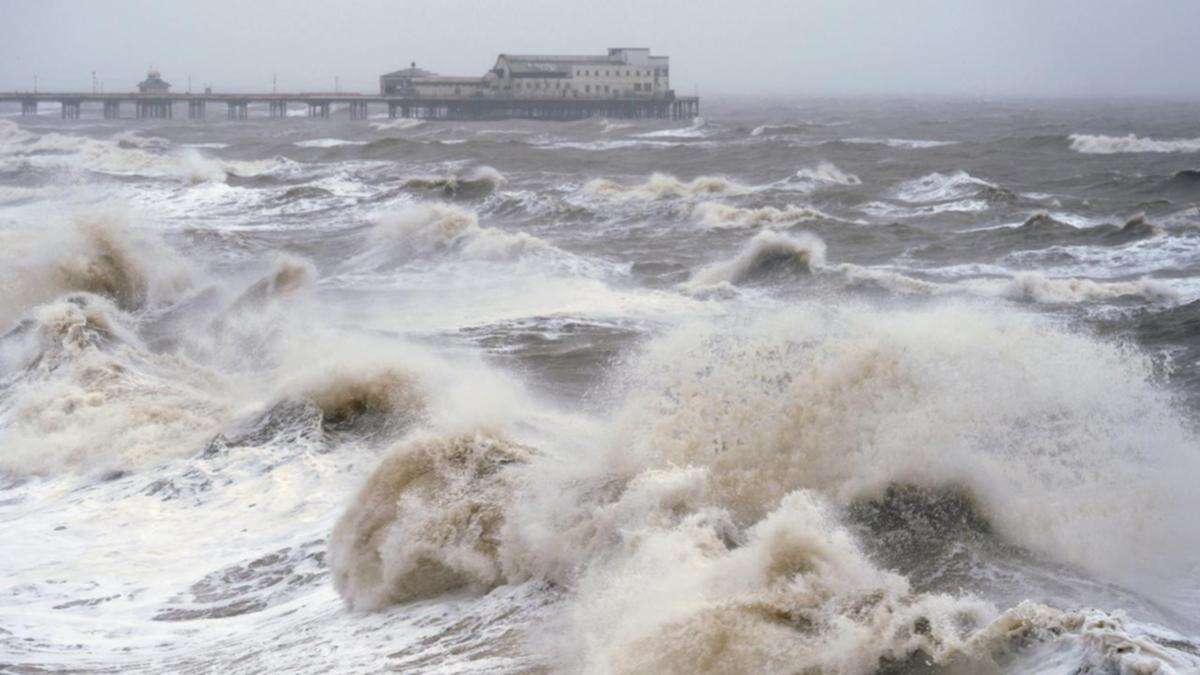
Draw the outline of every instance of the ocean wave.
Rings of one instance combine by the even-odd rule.
[[[477,592],[530,580],[553,585],[564,595],[554,663],[565,670],[787,672],[797,667],[861,673],[906,664],[987,670],[1014,663],[1039,667],[1051,654],[1076,668],[1194,667],[1200,664],[1194,647],[1170,633],[1096,609],[1066,611],[1027,601],[1005,611],[963,592],[921,591],[864,552],[855,533],[839,519],[844,508],[881,496],[898,484],[952,489],[963,497],[983,535],[1132,583],[1137,579],[1177,580],[1193,563],[1200,530],[1187,519],[1196,498],[1185,486],[1196,463],[1193,432],[1155,383],[1153,364],[1122,348],[1065,330],[1046,319],[954,304],[913,311],[881,311],[875,307],[807,305],[712,326],[688,325],[651,343],[628,364],[628,388],[609,435],[562,458],[522,451],[512,457],[508,445],[474,436],[408,445],[384,462],[335,530],[340,590],[351,606],[374,607],[468,588]],[[1145,549],[1160,555],[1148,564]]]
[[[914,206],[904,206],[882,201],[874,201],[864,204],[860,208],[864,213],[881,218],[915,218],[926,217],[944,213],[979,213],[987,210],[991,207],[985,199],[962,199],[943,203]]]
[[[843,171],[831,162],[822,161],[812,166],[799,169],[794,175],[774,185],[782,189],[791,189],[806,192],[812,192],[824,188],[835,186],[854,186],[861,185],[862,181],[858,176]]]
[[[399,118],[383,122],[371,122],[370,126],[377,131],[392,131],[410,129],[423,125],[426,120],[411,118]]]
[[[633,125],[629,123],[620,123],[606,119],[602,119],[599,124],[601,133],[609,133],[629,128]]]
[[[406,364],[341,356],[314,364],[281,383],[276,398],[281,401],[311,401],[321,413],[322,430],[390,435],[406,429],[423,419],[427,412],[427,393],[417,375]]]
[[[321,138],[295,142],[294,145],[303,148],[329,148],[345,146],[359,146],[366,145],[369,141],[355,141],[333,138]]]
[[[907,139],[884,138],[848,138],[841,141],[848,144],[871,145],[884,145],[891,148],[908,149],[925,149],[957,144],[956,141],[919,140]]]
[[[935,172],[901,184],[895,191],[895,196],[905,202],[921,204],[957,200],[976,193],[982,188],[996,188],[995,184],[971,175],[963,170],[948,174]]]
[[[753,237],[736,256],[729,260],[717,262],[696,271],[687,283],[689,287],[697,289],[710,287],[722,284],[740,284],[765,280],[773,277],[811,274],[814,270],[823,266],[825,257],[825,243],[813,234],[786,235],[770,230],[763,230]]]
[[[707,127],[707,121],[700,117],[696,117],[687,127],[666,129],[636,134],[635,136],[639,138],[702,138],[708,135]]]
[[[10,356],[4,370],[16,369],[23,372],[0,416],[1,471],[17,475],[42,475],[72,472],[100,475],[128,470],[199,451],[232,412],[234,404],[220,374],[184,359],[152,353],[141,344],[130,316],[102,297],[75,293],[38,306],[19,335],[13,336],[21,345],[7,345]],[[14,352],[23,355],[16,363],[9,359]]]
[[[1122,136],[1115,136],[1080,134],[1073,134],[1069,136],[1071,150],[1084,154],[1160,153],[1191,153],[1200,152],[1200,138],[1186,139],[1160,140],[1147,137],[1139,137],[1133,134]]]
[[[18,161],[53,169],[84,170],[118,176],[138,176],[181,179],[189,184],[226,180],[227,176],[252,176],[275,170],[288,161],[282,158],[245,161],[223,161],[205,155],[193,147],[172,148],[166,140],[124,133],[109,139],[100,139],[57,133],[35,135],[19,129],[15,132],[10,129],[0,133],[9,140],[0,142],[0,163]],[[3,120],[3,124],[14,124]]]
[[[721,176],[700,176],[688,181],[683,181],[672,175],[661,173],[654,173],[643,183],[632,185],[625,185],[609,179],[594,179],[585,184],[583,190],[591,196],[615,199],[677,199],[703,195],[724,194],[738,194],[747,192],[751,189]]]
[[[999,293],[1010,299],[1046,304],[1054,304],[1107,301],[1123,298],[1138,298],[1149,301],[1171,301],[1180,299],[1178,293],[1165,282],[1147,279],[1125,282],[1102,282],[1089,279],[1067,278],[1052,278],[1036,272],[1025,272],[1017,275],[999,289]]]
[[[1150,279],[1131,281],[1104,281],[1072,277],[1052,277],[1036,272],[1019,272],[1010,277],[972,279],[946,283],[929,281],[891,270],[864,267],[843,262],[828,269],[843,274],[849,285],[879,288],[890,293],[931,296],[954,294],[966,294],[1040,304],[1079,304],[1134,299],[1150,303],[1174,303],[1181,299],[1180,293],[1165,281]]]
[[[755,137],[764,136],[781,136],[801,134],[809,130],[810,124],[782,124],[772,125],[771,124],[758,126],[751,130],[750,135]]]
[[[329,555],[336,588],[351,609],[372,610],[392,604],[433,597],[461,588],[484,592],[504,581],[498,554],[507,503],[512,499],[514,466],[530,460],[530,450],[484,434],[417,439],[398,446],[380,463],[336,525],[330,538]]]
[[[0,253],[0,320],[0,327],[34,306],[64,294],[76,291],[104,296],[123,310],[133,311],[171,301],[191,286],[192,276],[189,266],[179,255],[154,237],[133,231],[115,216],[98,215],[79,219],[65,227],[50,227],[37,232],[11,231],[7,233],[5,250]]]
[[[469,198],[487,195],[507,183],[507,179],[497,170],[489,166],[477,166],[457,175],[439,175],[419,176],[408,178],[403,181],[403,186],[408,189],[437,192],[446,198]]]
[[[785,225],[821,219],[831,218],[819,210],[808,207],[800,207],[790,204],[781,209],[770,206],[755,208],[742,208],[717,202],[707,201],[696,205],[692,212],[692,217],[699,222],[711,228],[748,228],[769,225]]]
[[[512,259],[526,254],[559,252],[557,248],[541,239],[523,232],[513,233],[491,227],[480,227],[476,213],[448,204],[434,203],[414,205],[382,218],[372,229],[365,250],[346,264],[348,269],[360,269],[364,264],[377,268],[428,256],[453,254],[467,259],[486,260],[499,260]]]
[[[925,310],[879,313],[875,308],[822,310],[807,319],[795,312],[712,342],[715,334],[681,334],[658,345],[638,369],[637,395],[628,401],[631,428],[657,429],[659,434],[631,452],[649,452],[671,464],[709,466],[730,503],[744,519],[758,517],[787,489],[815,488],[841,499],[857,498],[897,481],[936,487],[962,485],[1001,535],[1059,560],[1132,583],[1187,562],[1194,553],[1178,539],[1200,542],[1200,529],[1180,520],[1179,500],[1189,500],[1175,483],[1178,472],[1162,470],[1176,462],[1200,462],[1188,449],[1196,441],[1184,418],[1176,412],[1170,393],[1158,388],[1151,359],[1132,354],[1127,348],[1071,333],[1037,317],[950,304]],[[1089,507],[1058,513],[1032,495],[1051,496]],[[1125,531],[1119,523],[1133,512],[1165,520]],[[1153,572],[1133,550],[1156,549],[1165,568]],[[773,373],[788,373],[786,394],[779,392]],[[935,431],[920,421],[928,415],[941,420]],[[1077,459],[1085,457],[1089,469],[1081,475],[1075,468]],[[658,392],[670,392],[676,404],[660,398]],[[1030,502],[1014,502],[1013,495],[1026,495]]]

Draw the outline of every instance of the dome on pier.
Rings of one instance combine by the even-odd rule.
[[[141,82],[137,85],[140,93],[167,93],[171,85],[161,77],[160,72],[155,68],[151,67],[147,73],[146,79]]]

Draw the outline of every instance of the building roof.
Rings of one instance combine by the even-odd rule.
[[[441,83],[454,84],[481,84],[485,78],[476,76],[440,76],[434,75],[434,76],[415,78],[414,84],[437,84]]]
[[[171,85],[160,77],[157,72],[151,72],[147,77],[147,78],[137,85],[140,88],[169,88]]]
[[[514,76],[531,75],[548,75],[569,73],[571,68],[578,65],[603,65],[617,63],[607,55],[526,55],[502,54],[498,57],[506,60],[510,71]]]
[[[381,77],[399,77],[414,78],[437,77],[436,73],[412,66],[412,67],[387,73]]]

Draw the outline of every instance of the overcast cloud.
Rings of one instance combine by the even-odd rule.
[[[1139,95],[1200,96],[1200,1],[1196,0],[778,0],[603,0],[595,2],[416,0],[395,1],[239,0],[102,1],[0,0],[0,90],[29,89],[36,72],[42,90],[88,90],[93,70],[107,91],[130,90],[152,64],[182,92],[190,75],[195,90],[210,82],[217,91],[267,91],[276,73],[280,90],[331,90],[336,76],[343,91],[374,92],[378,75],[412,62],[443,74],[482,75],[499,52],[594,53],[611,46],[647,46],[672,58],[673,86],[682,93],[1051,95]]]

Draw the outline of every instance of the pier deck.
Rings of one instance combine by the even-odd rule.
[[[681,119],[699,115],[699,97],[638,98],[466,97],[460,98],[304,93],[240,94],[236,93],[168,94],[37,92],[0,92],[0,102],[20,102],[23,116],[36,114],[41,103],[60,103],[62,119],[78,119],[83,104],[99,104],[106,119],[120,119],[122,104],[133,103],[136,118],[174,118],[175,103],[187,103],[188,119],[207,120],[207,105],[225,103],[227,119],[240,120],[250,119],[250,104],[268,104],[267,117],[286,118],[289,104],[306,104],[308,117],[329,118],[333,107],[339,105],[348,107],[350,119],[363,120],[369,118],[370,105],[385,106],[391,118],[474,120],[520,118],[524,119],[573,120],[591,117]]]

